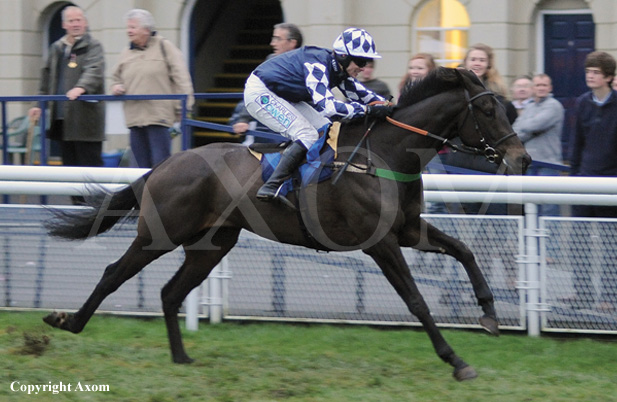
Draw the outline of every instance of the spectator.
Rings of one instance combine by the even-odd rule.
[[[419,53],[409,58],[407,65],[407,72],[402,78],[399,84],[399,99],[401,93],[416,82],[426,77],[431,71],[435,70],[437,66],[432,55],[425,53]],[[426,168],[429,173],[437,174],[446,172],[443,167],[444,159],[449,151],[448,147],[443,147],[431,160]],[[447,208],[445,203],[439,202],[432,202],[427,204],[426,208],[427,212],[434,214],[443,213],[447,213]]]
[[[518,116],[520,116],[524,109],[529,103],[533,101],[533,93],[532,89],[533,85],[531,77],[527,75],[518,76],[513,82],[511,88],[512,98],[512,104],[515,108]]]
[[[349,119],[366,115],[371,115],[378,118],[384,118],[392,112],[391,104],[366,105],[374,101],[386,101],[382,97],[365,88],[356,78],[359,73],[369,60],[382,57],[376,52],[373,39],[366,31],[356,28],[348,28],[334,41],[333,50],[308,46],[285,53],[264,62],[254,70],[247,80],[244,93],[245,104],[250,114],[272,130],[294,141],[283,153],[280,161],[269,180],[257,191],[257,198],[264,201],[270,201],[277,197],[286,206],[294,206],[277,192],[284,180],[301,164],[307,151],[318,139],[318,129],[328,123],[330,119]],[[345,96],[353,101],[347,103],[337,100],[330,90],[337,86]]]
[[[399,96],[405,87],[416,81],[425,77],[431,71],[437,67],[433,56],[427,53],[419,53],[409,58],[407,65],[407,72],[402,78],[398,88],[399,90]]]
[[[499,100],[506,108],[506,115],[512,124],[518,115],[513,105],[506,99],[507,91],[502,78],[495,66],[495,58],[493,50],[490,46],[480,43],[470,47],[466,54],[464,61],[464,67],[474,72],[480,79],[488,89],[495,93]]]
[[[295,24],[289,23],[278,23],[274,27],[270,45],[274,51],[265,59],[267,60],[272,57],[301,47],[303,43],[303,37],[301,31]],[[249,130],[251,122],[255,121],[251,115],[247,111],[242,99],[236,106],[229,122],[236,134],[242,134]],[[252,136],[247,136],[244,143],[248,145],[256,141]],[[257,142],[270,142],[270,140],[262,139],[258,139]],[[260,129],[270,131],[262,126],[261,126]]]
[[[507,90],[499,73],[495,66],[495,58],[493,50],[490,46],[480,43],[472,46],[468,49],[464,61],[464,68],[473,71],[486,87],[494,93],[497,98],[506,108],[506,114],[511,124],[518,115],[511,103],[506,98]],[[488,162],[484,156],[459,152],[450,152],[445,156],[446,165],[494,174],[501,172],[500,166]],[[497,215],[518,214],[522,213],[521,206],[496,203],[463,203],[459,206],[465,214],[483,215]],[[509,292],[513,290],[517,277],[518,268],[516,264],[516,258],[512,253],[505,251],[500,255]],[[489,275],[497,275],[494,257],[480,252],[477,257],[479,266],[485,266]],[[478,239],[495,236],[485,225],[479,225],[475,234]],[[516,249],[515,245],[506,243],[512,241],[504,238],[504,250]],[[456,138],[455,143],[461,144],[460,138]],[[453,204],[449,204],[454,210]]]
[[[132,9],[125,16],[130,44],[121,54],[113,72],[112,95],[137,94],[190,94],[187,106],[191,110],[193,101],[193,91],[191,78],[180,50],[170,42],[156,33],[154,19],[148,11],[140,9]],[[126,123],[130,130],[130,143],[131,149],[140,168],[151,168],[171,155],[171,138],[168,129],[181,118],[181,102],[173,100],[129,100],[124,102],[124,110]]]
[[[298,26],[291,23],[279,23],[274,26],[273,34],[271,40],[270,45],[273,49],[273,55],[279,55],[292,50],[299,48],[303,45],[303,36]]]
[[[358,80],[364,85],[364,87],[381,96],[387,99],[391,99],[391,93],[389,88],[387,84],[383,81],[373,76],[374,72],[375,64],[375,60],[367,62],[367,63],[358,76]]]
[[[617,109],[617,91],[612,89],[611,84],[615,77],[616,63],[614,58],[606,52],[595,51],[587,55],[585,62],[585,72],[586,84],[590,90],[577,99],[575,113],[576,119],[575,130],[572,141],[570,162],[571,162],[571,176],[586,176],[613,177],[617,176]],[[591,263],[583,260],[574,273],[574,285],[576,296],[572,302],[573,308],[586,308],[593,305],[595,292],[591,272]],[[617,268],[613,260],[606,258],[603,264],[602,292],[598,309],[608,311],[614,311],[617,298]],[[579,217],[617,217],[617,206],[573,205],[572,214]],[[581,256],[587,255],[588,250],[582,250]]]
[[[542,162],[554,164],[562,164],[561,143],[561,136],[564,118],[564,109],[561,103],[552,97],[552,79],[546,74],[538,74],[533,77],[533,100],[525,108],[523,112],[516,120],[513,125],[514,130],[532,158],[534,162]],[[559,171],[548,167],[533,167],[527,173],[540,176],[559,176]],[[539,214],[547,216],[559,216],[559,205],[539,205]]]
[[[500,75],[495,66],[495,58],[493,50],[490,46],[480,43],[470,46],[467,52],[464,61],[464,68],[468,69],[474,72],[487,88],[493,92],[497,98],[506,107],[506,115],[512,124],[518,115],[511,103],[506,98],[506,88]],[[488,162],[484,156],[478,155],[473,155],[461,152],[449,152],[446,157],[447,165],[481,172],[492,173],[498,173],[500,167],[495,164]],[[472,214],[484,213],[491,214],[508,214],[508,206],[505,204],[490,204],[485,206],[478,203],[471,203],[462,205],[463,210],[467,213]],[[461,144],[461,140],[457,138],[454,142],[456,144]]]
[[[47,134],[49,138],[59,143],[63,166],[88,166],[99,167],[104,165],[101,154],[105,128],[105,108],[103,102],[76,100],[83,94],[95,95],[104,93],[104,71],[105,67],[104,52],[101,43],[88,33],[88,21],[82,9],[75,6],[68,6],[62,10],[62,26],[66,34],[51,45],[48,57],[42,72],[39,95],[66,95],[69,101],[60,101],[51,103],[51,125]],[[33,119],[39,119],[42,110],[35,106],[29,110],[29,116]],[[72,197],[73,204],[83,203],[83,197]]]

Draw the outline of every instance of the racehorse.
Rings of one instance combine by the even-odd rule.
[[[349,163],[337,170],[332,179],[310,184],[287,197],[298,206],[296,211],[279,204],[256,201],[255,194],[262,184],[260,162],[241,144],[218,143],[176,153],[131,184],[116,191],[94,190],[88,208],[71,212],[55,211],[56,217],[47,222],[49,235],[71,239],[84,239],[105,232],[122,219],[138,213],[137,236],[122,257],[109,265],[87,301],[76,313],[53,312],[43,320],[50,325],[76,333],[81,332],[102,301],[151,262],[180,245],[185,249],[185,260],[175,275],[162,289],[161,296],[173,363],[189,363],[193,361],[185,352],[178,323],[179,308],[189,292],[207,278],[211,271],[236,243],[243,229],[279,242],[333,251],[361,250],[372,257],[413,315],[421,321],[439,357],[454,367],[453,376],[459,381],[477,377],[475,370],[455,354],[438,329],[403,257],[401,246],[450,255],[462,263],[472,283],[475,295],[483,312],[479,323],[492,334],[499,335],[498,322],[492,293],[471,252],[462,242],[444,233],[421,218],[423,186],[420,174],[424,166],[449,139],[460,136],[464,144],[462,151],[480,153],[504,167],[507,174],[523,174],[532,161],[506,119],[504,108],[470,71],[440,68],[402,95],[390,121],[352,122],[342,125],[338,138],[337,161]]]

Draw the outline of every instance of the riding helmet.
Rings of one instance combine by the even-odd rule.
[[[333,47],[334,54],[337,60],[344,68],[348,67],[353,58],[362,59],[377,59],[382,57],[376,52],[374,40],[371,35],[363,29],[357,28],[348,28],[339,35],[334,42]]]

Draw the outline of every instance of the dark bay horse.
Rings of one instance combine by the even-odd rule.
[[[101,279],[83,306],[74,314],[55,312],[44,318],[47,324],[76,333],[82,331],[94,312],[105,298],[154,260],[179,246],[184,248],[186,257],[181,267],[160,292],[173,362],[189,364],[193,360],[185,353],[178,321],[178,311],[188,293],[206,279],[213,268],[236,244],[241,230],[245,229],[278,242],[334,251],[361,250],[373,258],[409,309],[422,323],[439,357],[454,367],[453,375],[458,381],[476,377],[475,370],[458,357],[440,333],[403,257],[401,246],[450,255],[462,263],[471,281],[479,305],[482,309],[481,326],[498,336],[498,322],[492,293],[471,252],[462,242],[445,234],[420,217],[423,202],[420,172],[446,140],[459,135],[466,146],[503,164],[510,174],[523,174],[531,160],[506,119],[504,108],[470,71],[440,68],[402,96],[393,116],[395,121],[428,130],[430,135],[420,135],[386,121],[377,122],[367,135],[367,124],[363,122],[344,124],[340,130],[337,160],[345,163],[353,152],[353,160],[334,185],[332,180],[310,185],[288,197],[299,206],[297,212],[278,204],[257,201],[254,194],[262,184],[260,163],[245,147],[237,144],[213,144],[175,154],[129,186],[114,192],[96,191],[86,209],[73,212],[55,211],[56,218],[46,224],[51,235],[71,239],[85,239],[107,231],[124,217],[138,213],[138,234],[122,257],[107,267]]]

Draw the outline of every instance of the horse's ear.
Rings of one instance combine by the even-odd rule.
[[[462,78],[466,77],[469,79],[479,81],[475,73],[474,73],[470,70],[463,67],[458,67],[454,69],[458,77],[462,79]]]
[[[463,70],[465,71],[461,71],[461,75],[466,76],[467,76],[470,81],[475,84],[484,87],[485,85],[483,81],[473,72],[470,70]]]
[[[459,79],[460,75],[457,70],[458,69],[443,67],[439,67],[438,70],[437,74],[440,79],[446,81],[455,81]]]

